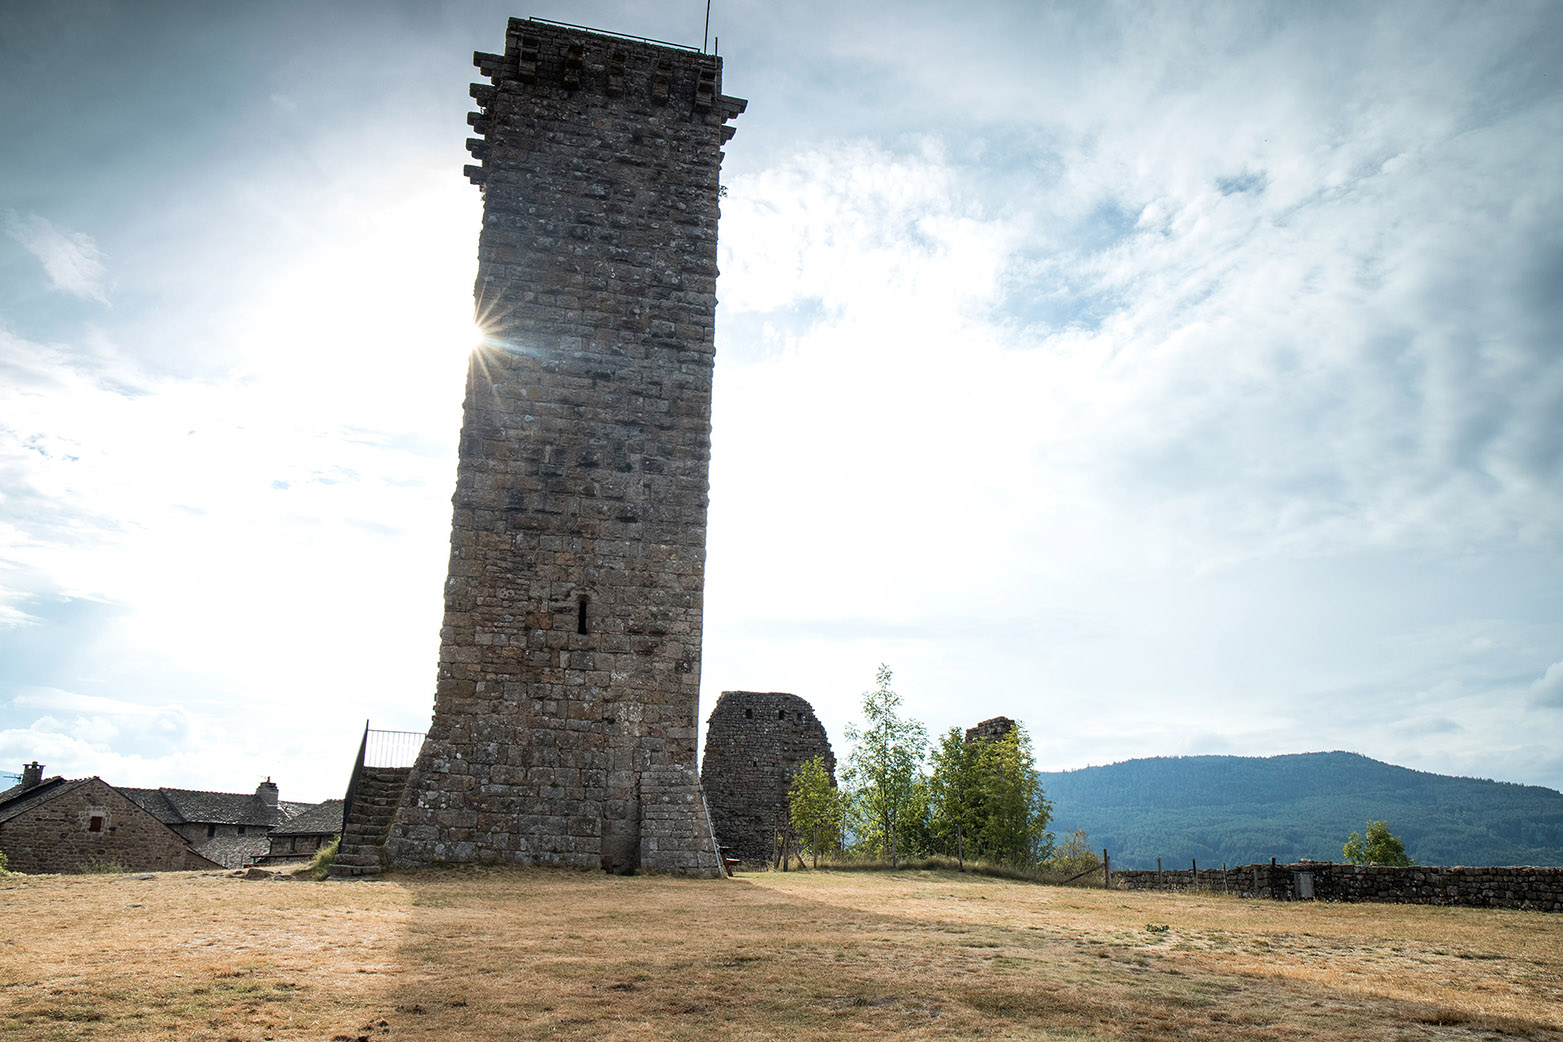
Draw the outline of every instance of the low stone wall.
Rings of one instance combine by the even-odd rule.
[[[1274,900],[1327,900],[1349,902],[1407,903],[1563,912],[1563,867],[1364,866],[1321,862],[1303,862],[1289,865],[1264,864],[1227,869],[1133,870],[1111,872],[1112,887],[1133,890],[1198,890]]]

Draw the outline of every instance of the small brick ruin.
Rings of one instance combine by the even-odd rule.
[[[474,56],[488,83],[474,84],[470,176],[485,197],[475,298],[489,338],[469,366],[433,719],[383,847],[389,865],[500,861],[715,876],[721,871],[695,768],[709,468],[719,183],[722,149],[745,102],[721,94],[721,60],[712,54],[532,20],[510,19],[503,53]]]
[[[724,691],[709,717],[700,778],[708,800],[713,828],[726,856],[751,865],[771,860],[777,834],[791,834],[788,795],[797,768],[816,756],[823,758],[834,781],[835,758],[826,732],[809,702],[794,694],[777,692]]]
[[[967,729],[965,733],[965,741],[999,741],[1006,737],[1016,726],[1016,722],[1010,718],[1002,716],[997,716],[983,721],[972,727]]]

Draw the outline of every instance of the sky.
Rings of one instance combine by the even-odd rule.
[[[812,701],[837,747],[884,662],[909,714],[935,734],[1002,713],[1025,722],[1041,770],[1070,769],[1146,756],[1348,750],[1422,770],[1563,788],[1563,57],[1563,7],[1553,3],[920,3],[715,0],[710,22],[728,93],[749,99],[724,162],[701,720],[724,689],[791,691]],[[536,16],[700,46],[706,10],[697,0],[537,0],[529,10],[488,3],[0,2],[0,610],[0,770],[100,776],[114,784],[247,791],[270,776],[289,800],[341,795],[363,727],[423,731],[432,701],[472,300],[481,199],[463,177],[472,51],[502,51],[507,16]]]

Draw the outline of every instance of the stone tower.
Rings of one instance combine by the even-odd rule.
[[[777,834],[791,832],[788,794],[795,772],[803,763],[819,755],[834,779],[835,759],[825,730],[808,701],[790,693],[727,691],[722,694],[708,720],[701,776],[718,842],[740,861],[753,863],[769,861]]]
[[[716,875],[720,870],[695,771],[707,499],[721,150],[746,102],[721,94],[721,59],[693,50],[536,21],[511,19],[504,54],[476,54],[475,63],[491,84],[474,84],[470,176],[485,198],[475,298],[489,341],[470,359],[433,720],[384,846],[390,865],[499,860]]]

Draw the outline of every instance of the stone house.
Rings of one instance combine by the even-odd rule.
[[[152,789],[123,787],[119,790],[149,813],[182,836],[196,853],[224,867],[242,867],[266,855],[270,848],[269,834],[312,806],[304,803],[281,801],[277,785],[268,778],[251,794],[178,789],[163,787]]]
[[[320,848],[327,845],[342,833],[345,800],[333,799],[308,808],[268,834],[269,851],[257,860],[264,862],[290,860],[313,857]]]
[[[77,873],[99,865],[116,865],[127,871],[189,870],[215,868],[219,865],[192,850],[181,835],[118,790],[97,777],[69,780],[59,776],[44,780],[40,763],[26,765],[21,783],[0,794],[0,850],[5,852],[11,870],[29,873]]]

